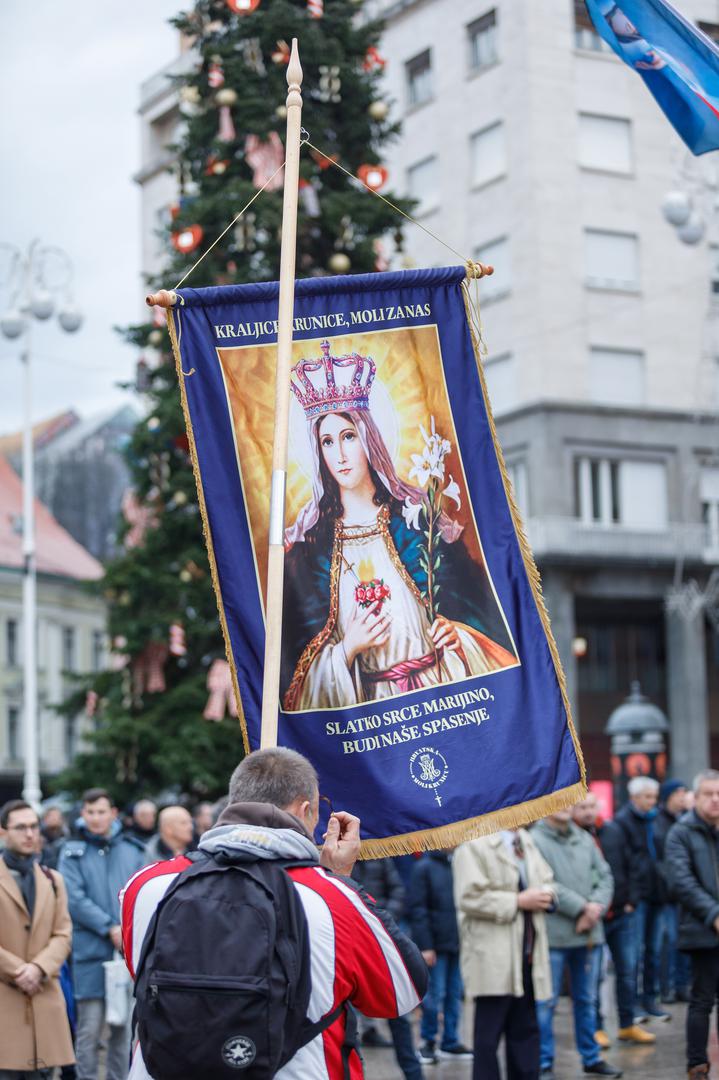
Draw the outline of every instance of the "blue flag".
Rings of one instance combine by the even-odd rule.
[[[719,49],[712,41],[665,0],[584,0],[598,33],[626,64],[637,71],[677,132],[696,156],[719,148]]]
[[[285,564],[278,742],[304,753],[318,770],[323,805],[359,813],[368,857],[451,845],[476,834],[530,821],[582,797],[584,776],[558,657],[533,564],[509,490],[468,319],[466,272],[463,267],[305,280],[296,282],[285,526]],[[278,299],[276,282],[180,291],[170,322],[215,586],[235,688],[239,690],[245,746],[256,749],[260,736]]]

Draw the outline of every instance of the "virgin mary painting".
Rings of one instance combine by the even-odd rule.
[[[370,409],[370,394],[376,370],[372,359],[358,354],[332,358],[328,341],[321,342],[322,358],[302,361],[294,366],[292,389],[306,415],[313,461],[313,493],[285,534],[286,551],[281,684],[283,708],[287,711],[344,707],[501,670],[519,663],[484,565],[472,558],[462,538],[463,527],[442,511],[436,516],[439,557],[428,563],[425,532],[417,526],[420,511],[427,506],[428,492],[401,479]]]

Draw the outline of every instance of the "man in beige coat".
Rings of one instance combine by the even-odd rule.
[[[71,924],[63,879],[56,871],[40,869],[35,853],[39,842],[39,820],[34,810],[22,800],[13,800],[0,809],[0,837],[4,845],[0,860],[0,1027],[0,1080],[37,1080],[50,1075],[53,1066],[74,1063],[74,1055],[64,999],[57,975],[71,948]]]
[[[453,861],[455,896],[460,935],[460,962],[466,995],[475,1001],[473,1080],[500,1080],[497,1047],[504,1033],[508,1080],[536,1080],[539,1074],[539,1035],[534,1002],[550,996],[552,984],[544,913],[554,904],[553,875],[527,831],[519,828],[464,843],[456,850]]]

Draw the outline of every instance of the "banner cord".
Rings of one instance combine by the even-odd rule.
[[[420,229],[441,245],[458,257],[466,266],[468,277],[476,280],[493,271],[481,263],[466,257],[413,217],[401,209],[331,157],[312,144],[305,129],[302,129],[304,135],[300,143],[300,147],[307,145],[331,165],[362,186],[370,193],[382,201],[398,214]],[[178,290],[196,268],[266,189],[285,165],[284,160],[271,175],[262,187],[258,189],[249,201],[197,260],[186,272],[174,288]],[[479,299],[477,294],[476,309],[478,318],[479,306]],[[479,332],[481,342],[481,322]]]

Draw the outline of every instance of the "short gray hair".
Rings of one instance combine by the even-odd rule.
[[[719,771],[712,769],[707,769],[699,772],[694,778],[692,787],[695,795],[699,793],[700,785],[705,781],[714,781],[719,780]]]
[[[283,747],[273,747],[252,752],[241,761],[232,774],[229,784],[229,802],[259,802],[270,803],[283,810],[298,799],[313,801],[318,795],[318,780],[316,771],[310,762],[296,751]]]
[[[658,793],[659,789],[659,782],[653,778],[646,776],[638,776],[631,779],[627,786],[627,790],[630,797],[636,796],[648,791]]]

